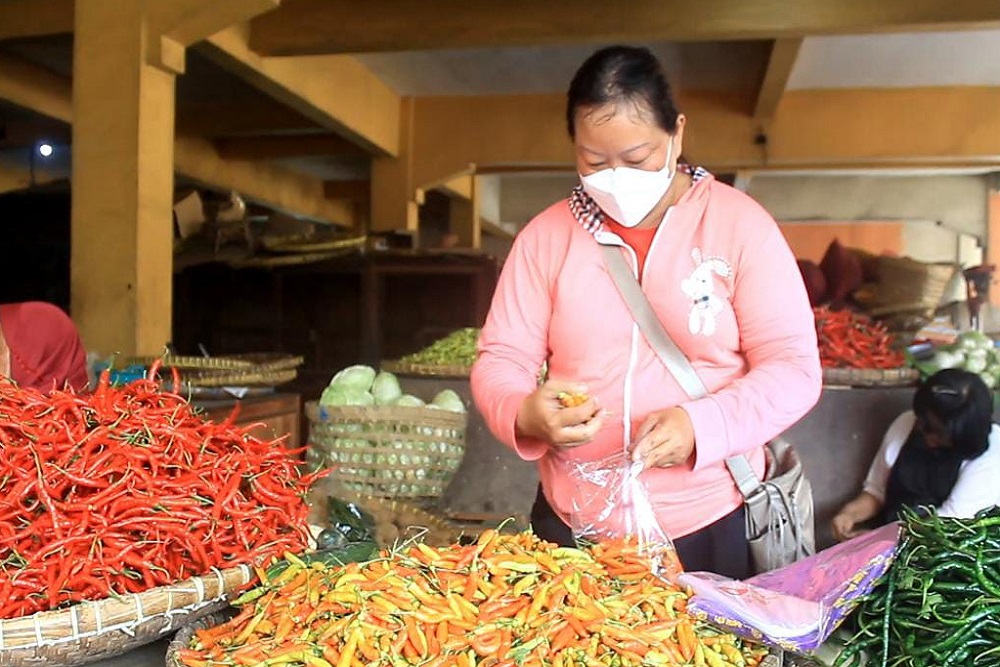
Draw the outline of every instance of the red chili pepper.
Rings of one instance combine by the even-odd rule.
[[[0,379],[0,443],[5,455],[0,462],[0,559],[0,618],[9,618],[117,593],[135,592],[236,563],[262,563],[286,550],[301,550],[306,542],[304,493],[317,476],[300,476],[295,458],[276,441],[262,441],[235,424],[235,414],[221,424],[206,423],[180,395],[160,391],[155,378],[160,366],[154,362],[148,378],[123,387],[111,387],[110,374],[104,372],[93,395],[77,395],[68,389],[43,394]]]

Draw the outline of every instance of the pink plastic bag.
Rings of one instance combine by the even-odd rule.
[[[679,582],[692,588],[694,595],[687,608],[695,616],[726,628],[744,637],[790,651],[805,652],[815,650],[831,635],[864,595],[869,593],[892,564],[899,536],[899,524],[893,523],[832,547],[780,569],[758,575],[745,581],[736,581],[708,573],[685,573]]]

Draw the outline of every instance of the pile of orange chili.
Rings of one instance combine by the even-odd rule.
[[[334,566],[316,562],[290,567],[274,578],[236,600],[242,611],[228,623],[196,632],[192,645],[177,655],[185,667],[200,667],[283,664],[292,667],[354,667],[372,665],[439,667],[667,667],[678,665],[755,667],[768,650],[695,620],[686,613],[687,592],[652,574],[650,558],[629,541],[614,541],[583,550],[556,547],[527,532],[506,536],[487,529],[474,544],[436,549],[420,543],[365,563]]]
[[[92,395],[61,391],[43,393],[0,379],[0,618],[13,618],[78,602],[140,591],[231,566],[264,562],[287,551],[302,552],[307,542],[305,493],[313,478],[300,476],[294,454],[279,441],[264,441],[232,423],[236,414],[224,423],[206,422],[183,397],[162,391],[155,381],[141,380],[120,388],[110,386],[106,372]]]

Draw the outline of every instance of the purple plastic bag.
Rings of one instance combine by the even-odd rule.
[[[680,582],[694,591],[687,610],[696,617],[726,628],[743,637],[779,648],[802,653],[815,650],[828,638],[857,604],[859,599],[870,592],[892,563],[899,537],[899,524],[892,523],[774,571],[758,575],[745,581],[736,581],[707,572],[687,573],[681,576]]]

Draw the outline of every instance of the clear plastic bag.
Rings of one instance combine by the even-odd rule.
[[[649,560],[653,573],[672,581],[679,575],[681,568],[672,540],[662,526],[650,501],[646,486],[642,479],[643,466],[623,452],[610,457],[593,461],[578,461],[571,464],[570,475],[575,484],[570,523],[575,539],[579,542],[597,542],[622,538],[634,540]]]

